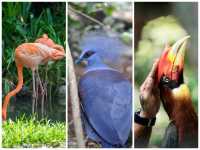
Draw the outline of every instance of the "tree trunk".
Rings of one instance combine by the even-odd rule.
[[[68,61],[68,68],[67,66],[68,72],[68,81],[69,95],[68,95],[70,98],[72,106],[72,112],[74,124],[75,132],[76,137],[78,146],[79,148],[83,148],[85,147],[84,140],[83,130],[81,121],[80,112],[80,106],[78,94],[78,90],[77,85],[75,73],[73,64],[73,60],[71,54],[69,46],[67,44],[67,51],[66,49],[67,56],[66,54]]]

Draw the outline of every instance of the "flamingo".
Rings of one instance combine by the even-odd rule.
[[[23,69],[24,67],[28,68],[32,70],[33,84],[33,105],[34,105],[36,97],[35,84],[35,70],[37,74],[38,72],[38,65],[46,63],[51,60],[54,61],[59,60],[65,57],[65,53],[64,48],[60,45],[56,44],[53,40],[49,38],[47,34],[43,34],[42,36],[33,43],[24,43],[18,46],[15,50],[15,61],[17,69],[18,75],[18,83],[15,89],[11,91],[5,96],[3,105],[2,110],[2,117],[3,121],[5,121],[7,117],[7,108],[11,97],[16,95],[22,88],[23,84]],[[38,82],[41,84],[41,81]],[[38,76],[39,78],[39,73]]]

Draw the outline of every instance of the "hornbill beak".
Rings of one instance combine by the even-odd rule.
[[[183,83],[183,74],[184,64],[184,60],[186,49],[187,42],[190,37],[191,36],[185,36],[185,37],[179,40],[174,44],[173,43],[172,47],[166,47],[160,58],[158,66],[157,75],[157,82],[159,85],[166,86],[172,89],[177,87],[181,84]]]

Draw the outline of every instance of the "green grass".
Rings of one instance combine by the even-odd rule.
[[[3,123],[3,139],[2,144],[4,148],[23,147],[42,147],[40,146],[49,147],[65,147],[66,133],[65,123],[55,122],[53,122],[53,123],[46,119],[39,121],[34,117],[28,118],[22,117],[13,122],[9,120]]]

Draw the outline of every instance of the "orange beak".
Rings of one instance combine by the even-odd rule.
[[[166,85],[171,88],[178,87],[182,82],[183,84],[183,78],[184,60],[187,42],[190,37],[191,36],[187,36],[179,40],[171,47],[166,47],[160,58],[158,66],[157,75],[157,83],[163,85],[163,84]]]

